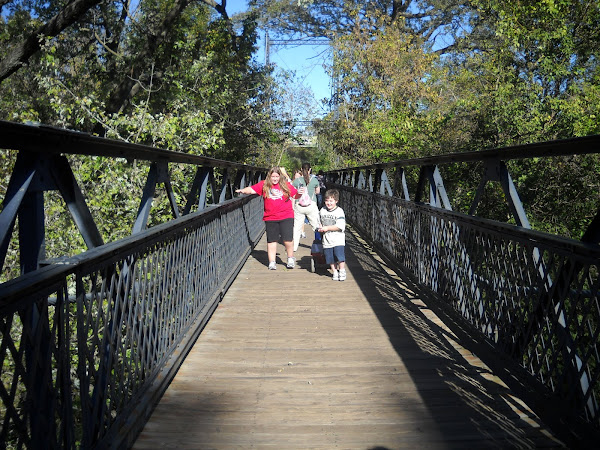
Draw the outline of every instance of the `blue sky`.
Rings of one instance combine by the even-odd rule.
[[[323,66],[326,63],[330,63],[331,52],[327,51],[327,46],[314,46],[310,45],[294,46],[288,45],[284,46],[276,45],[272,45],[270,53],[270,62],[274,64],[279,68],[290,71],[295,71],[297,80],[303,84],[311,88],[317,102],[324,98],[329,99],[331,95],[330,79]],[[247,9],[247,0],[227,0],[226,12],[230,15]],[[259,51],[255,58],[261,63],[265,63],[265,34],[263,29],[260,33]]]

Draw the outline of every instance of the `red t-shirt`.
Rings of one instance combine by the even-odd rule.
[[[294,217],[293,203],[292,198],[297,195],[297,190],[291,183],[287,183],[290,191],[290,198],[286,199],[278,184],[272,186],[270,191],[268,197],[264,199],[264,212],[263,221],[278,221]],[[263,190],[264,180],[250,187],[258,194],[262,196]]]

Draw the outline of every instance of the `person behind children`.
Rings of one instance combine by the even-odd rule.
[[[235,190],[237,193],[262,195],[264,199],[264,212],[263,219],[265,223],[267,238],[268,270],[276,270],[276,256],[277,246],[280,236],[286,250],[287,256],[287,267],[291,269],[295,267],[295,261],[293,247],[293,234],[294,212],[292,199],[301,195],[291,183],[285,182],[280,167],[273,167],[268,173],[266,179],[254,185]]]
[[[317,178],[319,182],[320,193],[317,194],[317,205],[319,209],[320,210],[323,206],[323,196],[326,191],[325,178],[323,170],[319,170],[318,175],[317,173]]]
[[[294,207],[293,245],[294,251],[297,251],[305,219],[307,218],[314,231],[320,226],[319,217],[319,212],[316,201],[316,195],[320,192],[317,178],[311,175],[311,165],[306,161],[302,166],[302,176],[293,180],[293,185],[298,189],[305,186],[311,201],[308,205],[302,205],[300,200],[296,200]]]
[[[324,206],[320,211],[320,218],[322,226],[317,230],[323,234],[322,239],[324,257],[327,264],[329,264],[333,274],[332,279],[335,281],[346,281],[345,250],[345,230],[346,224],[345,215],[343,209],[338,206],[339,198],[339,191],[335,189],[330,189],[325,192],[324,199]]]
[[[304,229],[306,223],[309,223],[307,218],[305,220],[302,224],[300,235],[300,238],[306,238],[306,235]],[[296,169],[294,172],[294,178],[292,181],[292,183],[297,179],[302,177],[302,173],[301,169]]]

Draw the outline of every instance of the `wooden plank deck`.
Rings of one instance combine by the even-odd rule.
[[[358,237],[348,232],[347,256],[348,280],[334,283],[327,272],[310,273],[310,239],[303,239],[298,253],[299,267],[290,271],[281,263],[276,271],[267,271],[264,236],[214,314],[134,445],[134,449],[179,448],[330,448],[384,449],[409,448],[555,448],[563,446],[525,405],[470,352],[464,349],[450,330],[445,327],[410,286],[402,281],[365,247]]]

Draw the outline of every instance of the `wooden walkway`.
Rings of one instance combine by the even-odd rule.
[[[442,324],[410,285],[397,277],[352,234],[348,233],[347,255],[348,280],[335,283],[324,269],[314,274],[310,272],[310,239],[303,239],[298,253],[299,267],[290,271],[281,263],[276,271],[267,271],[265,238],[256,248],[214,314],[134,445],[134,449],[180,448],[302,448],[383,449],[410,448],[556,448],[562,446],[518,398],[471,353],[462,347],[456,336]]]

